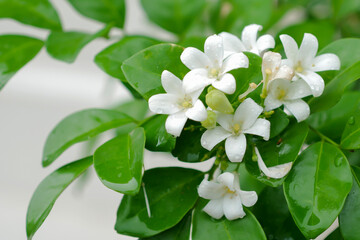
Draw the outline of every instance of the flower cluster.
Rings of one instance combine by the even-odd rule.
[[[166,130],[177,138],[181,133],[188,118],[199,122],[206,129],[201,138],[201,145],[209,151],[214,149],[220,143],[225,140],[225,153],[230,162],[242,162],[247,146],[246,134],[259,136],[266,141],[270,138],[270,123],[266,118],[270,111],[283,106],[284,111],[289,115],[293,115],[299,123],[304,120],[310,115],[310,108],[303,98],[311,95],[317,97],[321,95],[324,89],[324,80],[316,72],[328,70],[337,70],[341,67],[339,58],[333,54],[324,54],[317,57],[318,41],[314,35],[305,33],[300,49],[292,37],[285,35],[279,36],[287,58],[283,60],[280,54],[267,50],[275,47],[274,38],[270,35],[264,35],[257,38],[258,31],[262,29],[261,25],[252,24],[244,28],[241,39],[234,35],[224,32],[207,38],[204,45],[204,52],[192,47],[186,48],[181,55],[181,62],[190,69],[182,81],[173,74],[165,70],[161,76],[162,85],[166,93],[152,96],[149,100],[149,107],[152,112],[169,115],[165,124]],[[212,181],[204,180],[200,185],[198,191],[200,196],[211,201],[205,206],[204,211],[214,218],[221,218],[224,214],[227,219],[231,220],[244,217],[245,213],[242,206],[253,206],[257,200],[256,192],[247,192],[240,189],[239,178],[236,173],[225,172],[217,177]],[[236,79],[229,71],[241,68],[249,68],[249,59],[243,52],[249,52],[259,55],[262,59],[262,72],[263,80],[259,83],[250,83],[249,89],[238,95],[238,103],[230,103],[227,96],[236,92]],[[258,148],[254,147],[260,171],[268,177],[277,179],[283,177],[290,171],[292,163],[288,163],[268,168],[261,157]],[[258,103],[248,96],[252,92],[262,84],[261,99]],[[205,104],[198,98],[206,90]]]

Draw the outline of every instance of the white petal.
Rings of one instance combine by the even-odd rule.
[[[302,98],[308,96],[312,94],[312,92],[310,88],[306,82],[302,79],[298,79],[298,80],[291,82],[290,87],[286,96],[286,99],[289,100],[293,100]]]
[[[149,109],[153,112],[159,114],[173,114],[180,111],[182,110],[178,104],[178,100],[179,96],[172,94],[157,94],[150,97],[149,102]]]
[[[257,47],[259,51],[260,54],[266,50],[275,47],[275,41],[273,37],[271,35],[267,34],[258,38],[257,43]]]
[[[226,130],[230,132],[232,132],[233,122],[233,115],[231,114],[227,114],[219,113],[217,116],[217,122]]]
[[[239,218],[243,218],[246,214],[243,209],[240,197],[238,194],[226,194],[223,201],[223,209],[225,216],[228,220],[234,220]]]
[[[224,214],[223,209],[223,198],[220,199],[210,200],[208,204],[203,208],[204,213],[205,212],[212,217],[216,219],[220,219]]]
[[[228,94],[232,94],[235,92],[236,88],[236,81],[233,75],[229,73],[224,73],[226,74],[222,75],[220,79],[212,82],[212,86],[223,92]]]
[[[301,73],[297,73],[298,77],[299,76],[307,83],[311,90],[314,97],[316,97],[320,96],[323,92],[325,86],[324,81],[321,76],[314,72],[310,71],[305,71]]]
[[[162,73],[161,78],[162,85],[166,92],[169,93],[175,94],[182,93],[183,91],[182,82],[180,79],[170,72],[166,70],[165,69]]]
[[[210,85],[213,80],[208,78],[208,71],[205,69],[194,69],[189,72],[184,76],[183,83],[184,91],[188,93],[194,92],[199,90],[203,90],[206,86]]]
[[[212,35],[206,39],[204,47],[205,54],[207,55],[211,62],[212,66],[212,67],[218,68],[222,62],[224,53],[223,42],[223,38],[217,35]]]
[[[298,56],[298,60],[302,62],[301,63],[303,67],[311,67],[312,62],[315,57],[317,53],[318,47],[318,42],[317,38],[313,35],[309,33],[305,33],[301,45],[299,49]]]
[[[235,191],[235,187],[234,185],[235,181],[235,177],[239,177],[238,176],[234,174],[229,172],[226,172],[217,177],[217,181],[224,186],[225,186],[232,191]]]
[[[310,109],[307,103],[304,101],[300,99],[298,99],[296,100],[285,101],[284,103],[284,107],[285,106],[287,110],[291,112],[297,120],[299,122],[303,121],[303,120],[307,119],[310,113]]]
[[[266,52],[263,56],[262,65],[262,69],[263,79],[266,79],[266,77],[269,77],[270,81],[272,79],[279,68],[281,63],[281,55],[278,53],[273,52],[269,51],[270,52]]]
[[[185,113],[188,118],[193,120],[196,121],[202,121],[206,120],[207,116],[207,112],[205,107],[203,103],[199,100],[197,100],[192,108],[189,108]]]
[[[231,162],[241,162],[243,159],[246,149],[246,138],[244,134],[240,134],[239,136],[232,136],[227,138],[225,142],[225,151],[228,158]]]
[[[234,123],[241,123],[242,129],[247,129],[253,125],[260,114],[262,113],[263,109],[262,107],[258,105],[255,101],[250,98],[247,98],[242,102],[236,110],[234,116]]]
[[[270,134],[270,123],[268,120],[259,118],[260,119],[257,119],[253,126],[245,130],[244,129],[244,133],[249,134],[260,136],[262,136],[266,142],[269,138]]]
[[[235,69],[242,68],[248,68],[249,62],[249,61],[246,55],[242,53],[235,53],[230,55],[223,61],[221,73],[225,73]]]
[[[189,69],[204,68],[208,67],[212,64],[211,63],[208,57],[204,53],[197,49],[192,47],[187,47],[182,53],[180,57],[180,58],[184,65],[188,67]]]
[[[177,137],[180,136],[181,133],[187,120],[187,118],[184,112],[182,111],[179,112],[174,114],[169,115],[165,123],[165,127],[168,133],[173,135]]]
[[[258,198],[257,193],[254,191],[244,191],[240,190],[239,193],[242,204],[247,207],[251,207],[252,206],[257,202]]]
[[[283,102],[274,97],[272,94],[269,94],[265,99],[264,103],[265,107],[264,111],[269,111],[277,108],[281,106],[282,104],[283,106]]]
[[[218,199],[223,197],[223,193],[224,194],[226,189],[220,184],[212,181],[208,181],[204,179],[200,184],[198,188],[198,192],[199,196],[205,199]]]
[[[219,34],[223,39],[224,49],[225,51],[234,52],[238,53],[246,50],[245,47],[239,38],[236,36],[227,32],[223,32]]]
[[[258,165],[260,170],[267,176],[275,179],[279,179],[284,177],[290,170],[292,165],[292,162],[287,163],[271,167],[267,168],[257,148],[255,146],[255,152],[258,158]]]
[[[284,34],[282,34],[281,36],[280,34],[280,39],[283,45],[285,53],[288,59],[289,59],[293,62],[295,62],[297,61],[298,47],[296,42],[293,38],[288,35]]]
[[[259,32],[262,28],[262,26],[255,24],[250,24],[243,29],[241,39],[243,43],[247,50],[248,51],[255,48],[257,50],[256,42],[258,30]],[[260,53],[256,53],[254,54],[258,54]]]
[[[329,70],[339,70],[340,68],[340,60],[337,55],[330,53],[325,53],[327,54],[323,54],[316,57],[315,58],[311,66],[311,71],[317,72]]]
[[[292,68],[294,67],[294,63],[293,60],[287,59],[282,59],[281,61],[281,65],[284,65],[289,67]]]
[[[201,145],[206,149],[210,151],[213,147],[228,137],[231,136],[231,133],[219,126],[218,126],[213,129],[209,129],[205,131],[201,138]]]
[[[292,68],[286,65],[282,65],[276,74],[275,73],[274,79],[280,78],[281,79],[292,80],[292,79],[294,76],[294,72]]]

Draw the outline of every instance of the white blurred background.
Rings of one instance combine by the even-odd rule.
[[[47,136],[54,126],[62,119],[73,112],[87,108],[108,106],[112,103],[130,99],[130,94],[115,80],[109,82],[109,77],[93,63],[94,56],[121,36],[121,31],[112,31],[113,41],[97,39],[89,44],[82,50],[75,63],[69,64],[52,59],[44,49],[29,63],[14,76],[0,93],[0,239],[8,240],[13,239],[26,239],[25,222],[27,207],[34,190],[41,181],[54,170],[67,163],[82,157],[82,149],[84,145],[78,144],[67,151],[49,167],[45,169],[41,167],[42,149]],[[121,195],[103,186],[92,169],[88,182],[84,185],[77,181],[72,184],[59,198],[49,216],[35,235],[33,240],[85,239],[89,240],[108,239],[135,239],[118,235],[113,228],[115,223],[117,209],[121,199]],[[165,40],[173,40],[173,36],[149,22],[140,6],[139,0],[128,0],[125,30],[127,34],[142,34],[159,38]],[[64,0],[51,0],[60,16],[65,31],[75,30],[89,32],[95,32],[102,28],[103,24],[81,16]],[[24,25],[9,19],[0,19],[0,34],[22,34],[36,37],[42,39],[46,39],[48,31]],[[145,156],[145,168],[162,165],[186,165],[177,161],[168,155],[147,152]],[[196,168],[207,168],[210,164],[205,162],[205,166],[200,164],[190,165]],[[105,89],[111,89],[111,95]]]

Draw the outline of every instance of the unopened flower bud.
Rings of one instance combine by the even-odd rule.
[[[215,110],[222,113],[230,114],[234,112],[234,110],[232,106],[227,98],[224,93],[216,89],[207,93],[206,98],[206,102],[208,106],[214,110]]]
[[[207,119],[201,122],[201,125],[207,129],[210,129],[215,128],[216,124],[217,117],[215,112],[211,111],[212,110],[207,110]]]

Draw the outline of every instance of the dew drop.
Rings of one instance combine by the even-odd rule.
[[[350,125],[354,125],[355,121],[355,120],[354,116],[351,116],[348,121],[349,126]]]

